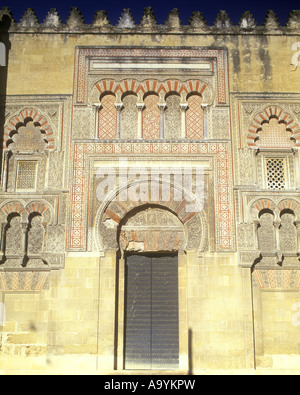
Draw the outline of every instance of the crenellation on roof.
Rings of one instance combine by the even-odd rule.
[[[242,15],[237,25],[233,24],[230,17],[225,10],[220,10],[211,26],[208,25],[201,11],[194,11],[188,21],[187,25],[183,25],[181,21],[179,12],[176,8],[170,11],[164,24],[158,24],[154,12],[151,7],[146,7],[139,23],[136,22],[130,9],[124,9],[116,25],[111,25],[106,10],[99,10],[95,11],[94,21],[90,24],[86,23],[80,10],[76,7],[72,7],[68,17],[64,24],[56,8],[50,9],[43,21],[39,21],[34,9],[30,8],[26,9],[22,17],[19,22],[15,21],[12,11],[7,7],[3,7],[0,11],[0,21],[4,15],[8,16],[11,21],[9,32],[38,32],[87,33],[102,33],[109,32],[118,33],[127,32],[168,34],[172,33],[201,34],[279,34],[300,33],[300,10],[292,10],[289,14],[287,22],[284,27],[280,24],[274,10],[268,10],[266,15],[261,25],[258,25],[250,11],[245,11]]]

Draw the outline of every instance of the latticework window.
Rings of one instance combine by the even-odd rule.
[[[18,161],[17,170],[16,190],[35,190],[36,186],[37,161]]]
[[[285,160],[282,158],[268,158],[266,159],[267,181],[267,188],[270,189],[277,190],[281,190],[285,188],[286,186],[285,163]]]

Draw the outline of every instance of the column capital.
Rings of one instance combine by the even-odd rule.
[[[145,104],[142,102],[138,102],[140,103],[136,103],[136,108],[137,106],[138,111],[142,111],[145,107]]]
[[[167,106],[166,102],[160,102],[157,104],[159,109],[162,111],[164,111],[165,110]]]
[[[184,103],[180,103],[180,109],[185,112],[188,108],[188,103],[186,102],[182,102]]]
[[[123,103],[121,102],[116,102],[114,105],[117,110],[117,111],[121,111],[123,107]]]

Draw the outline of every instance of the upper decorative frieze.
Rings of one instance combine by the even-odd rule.
[[[116,25],[112,25],[109,20],[106,11],[102,10],[96,11],[93,22],[89,24],[86,23],[83,16],[78,8],[72,7],[69,15],[64,24],[56,8],[51,8],[43,21],[39,21],[35,11],[31,8],[27,9],[19,22],[15,20],[11,11],[8,7],[3,7],[0,11],[0,21],[4,15],[8,16],[11,22],[9,32],[37,32],[90,33],[129,33],[127,32],[168,34],[170,33],[193,34],[286,34],[300,32],[300,10],[294,10],[290,12],[287,22],[284,27],[280,24],[276,15],[273,10],[268,11],[261,26],[258,26],[253,16],[249,11],[245,11],[242,15],[238,24],[234,26],[225,10],[221,10],[218,14],[214,22],[211,26],[208,25],[203,14],[199,11],[194,11],[188,21],[188,25],[183,25],[180,19],[179,13],[177,9],[171,10],[164,24],[159,25],[151,7],[146,7],[139,24],[134,19],[133,15],[129,9],[124,9]]]

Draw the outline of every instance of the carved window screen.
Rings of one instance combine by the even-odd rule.
[[[18,161],[17,166],[16,188],[16,190],[21,190],[32,191],[36,189],[37,169],[37,161],[29,161],[25,160],[27,161]]]
[[[286,188],[286,180],[285,159],[283,158],[266,158],[267,181],[267,188],[270,189],[277,190],[281,190]]]

